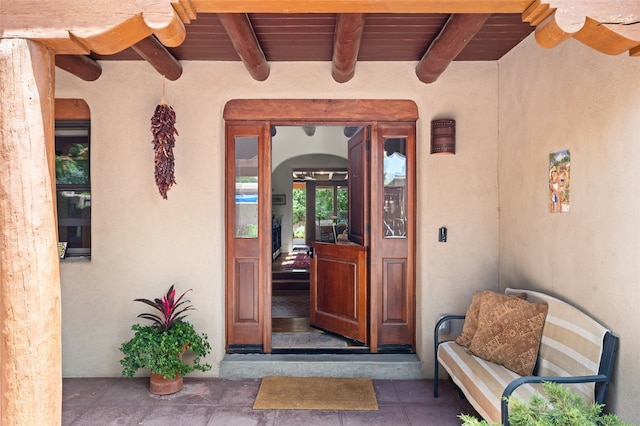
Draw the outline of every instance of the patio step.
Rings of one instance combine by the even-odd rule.
[[[422,378],[420,361],[416,354],[226,354],[220,365],[220,377],[229,379],[260,378],[265,376],[328,377],[367,377],[375,379],[413,380]]]

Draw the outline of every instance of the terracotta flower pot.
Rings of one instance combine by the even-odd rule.
[[[173,379],[165,379],[160,375],[152,372],[150,379],[150,392],[157,395],[166,395],[175,393],[179,391],[183,388],[183,377],[179,374]]]

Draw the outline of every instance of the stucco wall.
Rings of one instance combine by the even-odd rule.
[[[640,220],[639,216],[640,112],[640,60],[623,55],[614,57],[603,55],[571,39],[555,49],[545,50],[537,46],[531,37],[499,62],[500,98],[499,124],[500,128],[499,168],[500,188],[500,287],[519,286],[546,291],[571,301],[600,320],[621,338],[616,371],[609,400],[611,409],[628,421],[636,422],[640,417],[639,359],[640,345],[637,329],[637,314],[640,307]],[[571,204],[569,213],[550,214],[548,208],[548,153],[570,148],[571,158]]]
[[[92,112],[92,134],[93,244],[91,261],[66,260],[62,262],[63,376],[119,376],[119,344],[132,335],[128,329],[145,306],[131,301],[137,297],[157,297],[174,282],[181,289],[194,288],[190,296],[197,309],[189,318],[210,336],[214,350],[207,360],[215,366],[210,375],[217,375],[219,362],[224,353],[224,193],[224,131],[222,111],[226,101],[237,98],[353,98],[412,99],[418,104],[420,117],[417,129],[418,200],[417,271],[417,349],[427,376],[432,368],[432,327],[440,313],[464,311],[475,289],[498,288],[497,91],[497,63],[455,63],[435,84],[425,85],[415,77],[414,63],[358,63],[355,79],[342,85],[332,81],[329,63],[271,63],[271,76],[264,82],[253,81],[240,63],[183,63],[184,75],[175,82],[167,81],[165,98],[176,109],[179,134],[175,148],[177,185],[170,190],[166,201],[161,199],[154,184],[150,118],[162,95],[162,78],[145,62],[102,62],[103,74],[96,82],[85,82],[63,71],[56,71],[56,98],[85,98]],[[435,118],[456,118],[458,151],[456,156],[433,156],[429,154],[430,121]],[[449,243],[437,243],[437,230],[441,226],[449,227]]]

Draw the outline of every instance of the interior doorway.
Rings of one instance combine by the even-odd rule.
[[[312,169],[308,168],[294,169],[292,175],[293,183],[292,187],[293,247],[307,245],[311,241],[334,242],[338,241],[338,236],[347,231],[349,205],[348,192],[348,168],[336,168],[320,167]],[[322,159],[313,154],[308,156],[320,166],[324,165]]]
[[[358,192],[363,197],[356,201],[349,192],[348,241],[368,256],[366,261],[334,253],[347,249],[334,242],[311,242],[309,247],[327,249],[323,257],[315,258],[311,254],[310,281],[315,277],[334,286],[332,292],[317,288],[310,309],[330,318],[328,328],[334,331],[352,319],[364,324],[365,343],[371,353],[415,349],[415,122],[418,118],[416,104],[411,101],[345,100],[234,100],[225,106],[227,160],[226,169],[226,347],[228,352],[273,352],[272,337],[274,324],[272,320],[273,290],[272,284],[273,250],[279,242],[281,253],[293,249],[286,241],[294,235],[276,237],[274,233],[279,209],[291,199],[290,192],[280,189],[271,173],[276,154],[272,138],[279,126],[301,126],[310,127],[316,123],[343,128],[369,126],[370,137],[359,149],[372,159],[363,169],[371,184]],[[365,263],[367,274],[365,280],[355,279],[348,283],[365,282],[364,291],[353,291],[336,286]],[[393,233],[385,232],[386,214],[385,201],[388,197],[400,203],[395,211],[400,212],[394,223],[401,224]],[[396,173],[389,181],[388,152],[394,146],[402,147],[402,176]],[[339,304],[334,299],[335,290],[355,299]],[[349,184],[363,177],[349,171]],[[293,229],[281,217],[280,229]],[[246,198],[256,200],[251,206],[242,205]],[[242,191],[255,191],[250,198]],[[333,321],[337,317],[344,321]]]
[[[336,126],[315,124],[304,126],[277,126],[272,129],[272,191],[278,195],[273,198],[272,213],[282,235],[274,235],[275,239],[281,240],[281,247],[274,259],[271,278],[272,292],[272,351],[278,353],[368,351],[368,346],[361,341],[346,337],[328,327],[321,327],[312,320],[312,300],[310,275],[312,243],[348,244],[349,198],[348,130],[343,126]],[[335,297],[331,292],[328,297]]]

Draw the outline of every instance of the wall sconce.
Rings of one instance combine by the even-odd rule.
[[[455,154],[455,120],[448,119],[431,120],[431,154]]]

